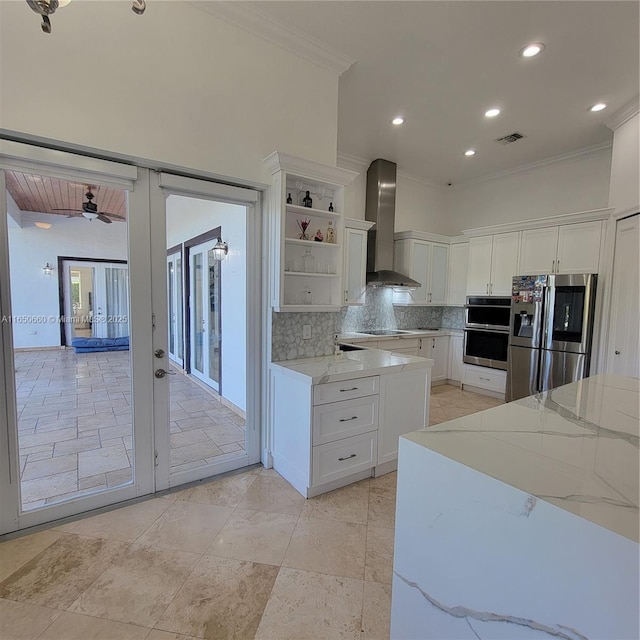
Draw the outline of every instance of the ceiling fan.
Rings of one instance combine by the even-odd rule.
[[[100,212],[96,203],[92,202],[95,197],[91,190],[91,186],[88,185],[85,195],[86,201],[82,203],[82,209],[51,209],[54,211],[66,211],[73,212],[66,216],[69,218],[82,216],[90,220],[97,219],[105,223],[111,224],[112,220],[108,216],[114,217],[118,219],[123,219],[119,215],[107,212]]]

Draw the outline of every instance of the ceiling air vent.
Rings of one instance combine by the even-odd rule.
[[[513,133],[494,140],[501,144],[506,145],[517,141],[521,139],[526,137],[525,135],[518,132]]]

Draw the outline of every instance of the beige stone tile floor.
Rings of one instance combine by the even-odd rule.
[[[196,638],[211,640],[340,640],[383,640],[389,638],[396,480],[396,473],[365,480],[306,501],[274,471],[258,467],[205,482],[155,498],[0,543],[0,639],[5,640],[192,640]],[[438,420],[464,409],[468,414],[500,402],[445,386],[433,388],[432,403]]]
[[[129,352],[104,352],[77,354],[72,350],[18,351],[15,358],[22,503],[25,510],[64,500],[89,491],[108,488],[131,482],[132,438],[130,361]],[[234,457],[245,450],[245,419],[221,403],[218,396],[187,376],[179,374],[170,378],[170,431],[172,472],[196,468],[224,457]]]

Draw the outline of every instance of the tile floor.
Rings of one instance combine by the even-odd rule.
[[[200,484],[160,497],[20,538],[0,543],[0,637],[4,640],[187,640],[191,638],[256,640],[381,640],[389,638],[396,473],[366,480],[306,501],[274,471],[257,468]],[[498,405],[498,401],[443,385],[432,390],[432,423]]]
[[[84,492],[116,486],[131,481],[132,443],[131,393],[129,352],[102,352],[76,355],[72,350],[20,351],[15,356],[20,461],[23,508],[29,509],[66,499]],[[222,404],[217,396],[186,376],[179,374],[170,378],[170,419],[172,472],[200,466],[244,451],[244,418]]]

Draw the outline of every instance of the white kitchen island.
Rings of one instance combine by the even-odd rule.
[[[391,631],[393,640],[498,639],[561,638],[567,640],[635,640],[639,637],[639,379],[600,375],[541,394],[415,432],[400,438]]]
[[[271,441],[271,452],[274,468],[305,497],[311,497],[371,476],[384,474],[396,469],[399,436],[428,425],[430,377],[433,360],[374,349],[344,352],[339,355],[272,363],[270,369],[270,388],[273,431]]]

